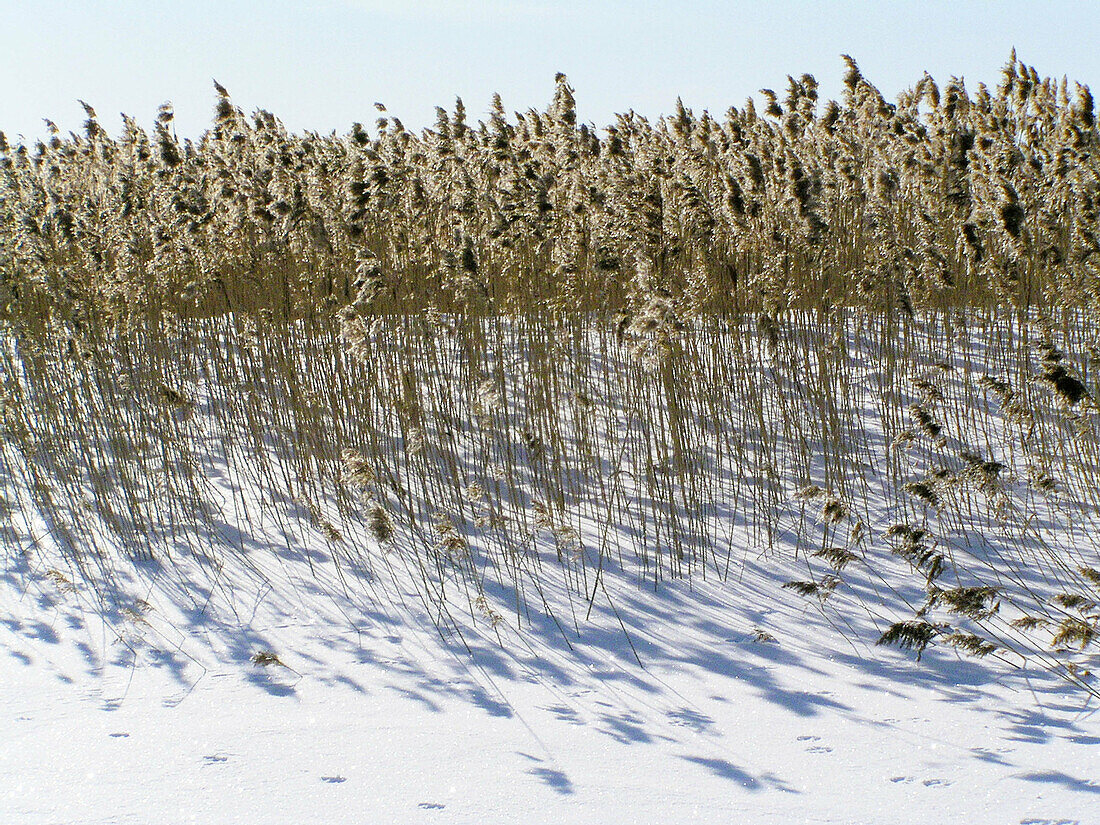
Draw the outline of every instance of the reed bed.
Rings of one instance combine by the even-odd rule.
[[[1084,686],[1100,629],[1100,554],[1096,379],[1100,358],[1097,131],[1089,89],[1046,80],[1012,56],[996,90],[924,78],[889,104],[849,58],[844,101],[819,104],[813,77],[791,78],[783,101],[770,90],[719,120],[683,107],[653,124],[631,113],[602,131],[577,122],[572,88],[561,75],[550,107],[509,117],[495,98],[487,121],[469,126],[462,101],[417,136],[381,108],[374,136],[357,123],[348,135],[291,134],[267,111],[246,117],[219,85],[215,124],[196,141],[178,139],[166,104],[150,135],[127,117],[121,137],[110,137],[89,105],[84,133],[13,147],[0,136],[0,297],[5,549],[31,553],[48,544],[68,566],[57,574],[89,582],[108,599],[120,566],[199,556],[215,580],[223,563],[257,564],[258,534],[319,535],[371,599],[394,598],[386,579],[402,566],[440,626],[458,627],[457,608],[476,622],[525,624],[548,611],[567,634],[580,628],[607,575],[627,575],[658,592],[666,579],[720,578],[733,586],[747,556],[797,562],[805,573],[787,585],[826,611],[870,614],[878,641],[922,651],[933,643],[1017,663],[1037,660]],[[545,597],[549,587],[571,594],[566,616]]]

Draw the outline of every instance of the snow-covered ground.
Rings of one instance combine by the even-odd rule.
[[[920,663],[894,650],[864,648],[828,626],[827,615],[780,586],[783,565],[747,562],[739,580],[719,584],[670,582],[656,593],[609,575],[608,596],[579,634],[538,626],[521,634],[466,627],[463,641],[438,635],[410,590],[404,604],[371,602],[352,581],[345,597],[329,556],[312,548],[314,572],[295,551],[273,556],[263,575],[223,566],[215,579],[196,569],[138,566],[126,582],[135,606],[106,618],[82,588],[32,565],[6,570],[0,594],[0,820],[13,823],[338,822],[758,822],[913,823],[934,822],[1089,823],[1100,819],[1100,716],[1082,694],[1055,677],[929,649]],[[251,661],[261,650],[273,653],[282,664]]]
[[[893,553],[884,537],[901,514],[890,510],[889,484],[869,460],[888,446],[884,424],[867,439],[868,502],[859,502],[872,541],[844,571],[844,581],[828,599],[801,596],[782,585],[831,572],[806,554],[824,544],[819,508],[786,488],[773,547],[732,517],[721,484],[710,508],[729,560],[696,565],[689,579],[654,580],[629,553],[650,505],[643,490],[619,489],[624,511],[600,524],[577,517],[582,547],[626,547],[626,561],[562,566],[545,524],[515,552],[524,594],[517,609],[488,545],[494,528],[469,533],[487,599],[480,603],[445,566],[426,576],[416,566],[432,550],[403,531],[385,551],[353,513],[291,493],[293,474],[273,452],[264,468],[250,465],[248,433],[228,430],[199,385],[193,410],[166,412],[155,390],[141,396],[123,381],[88,392],[78,379],[67,407],[46,427],[25,400],[0,460],[0,674],[0,825],[4,823],[633,823],[1100,823],[1100,719],[1096,700],[1043,665],[1063,659],[1000,650],[980,660],[932,645],[922,655],[874,644],[891,621],[909,618],[924,599],[924,574]],[[1004,577],[1004,590],[1047,602],[1058,593],[1059,567],[1095,563],[1097,510],[1087,495],[1041,497],[1027,485],[1025,461],[1006,439],[971,436],[1007,463],[1003,508],[951,507],[925,514],[951,558]],[[997,408],[979,396],[980,364],[943,383],[961,410]],[[83,422],[93,409],[107,420],[123,403],[134,405],[118,426],[135,428],[107,449]],[[443,616],[422,594],[446,582],[452,616]],[[914,452],[957,462],[962,441]],[[1005,596],[1003,628],[1025,609]],[[614,389],[609,378],[589,396],[606,402]],[[604,442],[618,444],[612,409]],[[615,520],[633,508],[640,514],[633,524]],[[962,486],[949,495],[986,495]]]

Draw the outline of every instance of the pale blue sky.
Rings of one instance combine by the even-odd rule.
[[[485,116],[493,91],[501,92],[507,111],[544,107],[552,96],[554,72],[565,71],[576,89],[580,118],[601,127],[629,108],[651,117],[670,112],[678,95],[691,107],[719,115],[765,86],[782,93],[788,74],[812,73],[821,82],[823,98],[840,95],[843,52],[853,54],[865,74],[891,100],[928,70],[941,84],[952,75],[964,76],[972,91],[980,80],[994,86],[1012,47],[1041,73],[1100,86],[1100,2],[980,2],[952,1],[751,2],[622,0],[306,0],[302,2],[211,0],[28,0],[0,0],[0,64],[5,86],[0,98],[0,131],[33,139],[45,134],[41,118],[51,117],[65,131],[79,131],[84,117],[78,97],[95,106],[105,127],[117,135],[122,110],[149,125],[160,102],[174,103],[180,136],[197,136],[209,123],[215,100],[211,77],[226,86],[241,109],[269,108],[292,129],[346,132],[357,119],[373,129],[377,99],[412,128],[431,125],[436,104],[449,107],[461,95],[473,121]]]

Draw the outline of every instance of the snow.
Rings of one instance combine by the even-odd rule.
[[[5,822],[65,823],[304,822],[637,822],[641,821],[790,823],[1091,822],[1100,810],[1100,718],[1082,695],[1054,676],[928,650],[919,664],[900,652],[860,647],[829,627],[825,614],[772,583],[775,565],[746,562],[742,583],[671,582],[656,591],[610,576],[610,595],[643,664],[639,667],[610,609],[597,609],[579,637],[545,628],[505,634],[503,647],[486,626],[464,628],[465,642],[438,634],[412,598],[385,606],[343,593],[317,549],[313,574],[301,563],[272,566],[263,577],[238,569],[226,586],[184,596],[177,569],[137,568],[130,586],[145,593],[145,605],[111,621],[84,592],[29,569],[5,573],[0,663],[0,808]],[[282,664],[258,665],[249,660],[262,649],[274,652]]]
[[[1010,652],[969,659],[946,647],[930,647],[922,655],[873,645],[891,618],[908,618],[924,593],[903,583],[911,568],[882,548],[875,573],[854,562],[829,600],[802,597],[782,584],[808,576],[806,548],[823,546],[813,504],[786,499],[775,547],[762,553],[753,533],[716,505],[713,535],[730,537],[730,569],[723,579],[705,562],[687,579],[666,579],[657,587],[633,564],[606,566],[597,582],[558,567],[553,541],[538,542],[525,562],[545,573],[510,615],[508,589],[486,574],[487,610],[455,602],[448,617],[421,598],[413,541],[385,550],[343,521],[339,540],[318,528],[317,516],[287,492],[262,489],[280,471],[243,465],[248,439],[217,432],[201,402],[186,421],[148,414],[195,466],[194,504],[160,503],[154,479],[146,514],[207,513],[208,525],[178,524],[153,556],[122,552],[103,563],[111,575],[88,579],[72,568],[76,547],[101,527],[75,507],[64,515],[83,530],[35,520],[29,474],[0,480],[6,512],[24,514],[0,530],[0,823],[553,823],[940,823],[944,822],[1087,823],[1100,821],[1100,720],[1096,700],[1035,660],[1026,666]],[[942,536],[963,535],[952,551],[996,565],[1005,558],[1038,599],[1055,591],[1027,566],[1027,540],[1095,557],[1094,513],[1070,501],[1039,499],[1019,480],[1013,501],[1026,501],[1036,519],[1006,508],[1002,521],[954,513]],[[885,493],[864,514],[878,541],[894,517]],[[86,554],[92,561],[119,539],[105,530]],[[16,448],[4,443],[0,469],[22,467]],[[576,523],[580,540],[601,529],[581,514]],[[635,538],[624,534],[603,536],[608,547],[630,547]],[[886,449],[882,430],[867,443]]]

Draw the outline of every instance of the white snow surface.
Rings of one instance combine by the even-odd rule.
[[[587,604],[576,605],[580,630],[538,624],[523,631],[467,625],[462,636],[438,632],[398,573],[386,601],[369,599],[369,587],[340,581],[321,541],[317,547],[272,553],[264,569],[247,571],[227,563],[211,576],[198,563],[136,564],[124,585],[141,596],[132,609],[108,616],[84,589],[27,564],[7,567],[0,593],[0,821],[11,823],[594,822],[929,823],[953,822],[1084,823],[1100,821],[1100,716],[1084,695],[1054,676],[930,649],[919,663],[904,653],[850,642],[813,603],[781,589],[783,565],[749,558],[737,577],[725,582],[667,582],[658,589],[609,575],[607,599],[583,622]],[[252,655],[272,651],[282,664],[254,664]]]
[[[757,553],[749,536],[732,535],[732,565],[725,580],[709,574],[652,585],[629,564],[568,589],[561,574],[547,575],[522,609],[506,615],[507,592],[491,592],[501,617],[454,603],[452,620],[440,622],[419,596],[409,547],[384,552],[346,531],[349,554],[316,530],[287,531],[286,524],[309,522],[285,500],[247,501],[215,462],[222,448],[214,437],[196,460],[213,497],[224,502],[216,541],[185,540],[170,558],[115,560],[99,594],[71,566],[72,551],[50,545],[50,524],[0,525],[0,822],[69,825],[97,823],[647,823],[1009,823],[1025,825],[1100,823],[1100,714],[1087,693],[1039,666],[1022,667],[1011,655],[968,659],[945,647],[929,647],[918,662],[912,653],[873,645],[884,629],[881,616],[859,609],[879,594],[857,570],[829,603],[781,587],[807,575],[805,552]],[[1074,517],[1050,516],[1049,547],[1073,543]],[[832,606],[845,592],[857,594],[844,610]],[[898,619],[913,615],[894,591]],[[541,546],[546,570],[554,569],[553,549]]]

